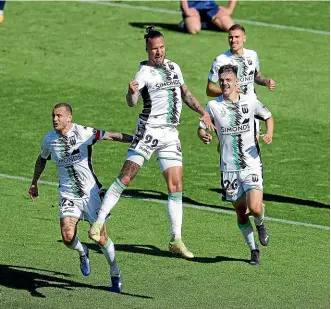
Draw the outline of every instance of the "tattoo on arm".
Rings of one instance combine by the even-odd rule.
[[[185,84],[181,88],[181,95],[183,100],[189,108],[198,113],[202,115],[204,114],[204,109],[199,102],[194,96]]]
[[[103,139],[106,140],[112,140],[125,143],[131,143],[134,137],[128,134],[116,132],[112,132],[106,131],[104,134]]]
[[[42,158],[40,155],[39,155],[35,163],[34,175],[33,177],[32,184],[37,184],[38,181],[40,177],[46,166],[47,160]]]
[[[126,160],[121,170],[119,175],[119,179],[126,185],[128,185],[134,178],[137,174],[140,168],[140,166],[136,163],[132,161]],[[129,179],[129,181],[123,181],[123,178]]]
[[[267,84],[267,78],[264,77],[261,73],[257,73],[254,79],[255,83],[262,86],[266,86]]]
[[[127,93],[126,95],[126,99],[128,106],[132,107],[137,105],[139,96],[139,91],[138,93],[131,95],[133,94]]]

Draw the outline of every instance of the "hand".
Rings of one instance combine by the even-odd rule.
[[[128,89],[128,93],[130,93],[132,95],[136,93],[137,91],[138,93],[139,87],[139,83],[136,81],[131,81],[129,84]]]
[[[242,93],[242,88],[241,90],[240,86],[237,85],[235,88],[236,92],[238,93]]]
[[[272,135],[267,133],[259,136],[263,137],[264,142],[267,144],[271,144],[272,142]]]
[[[208,113],[206,113],[200,118],[198,119],[203,122],[204,122],[205,126],[206,124],[206,129],[210,130],[211,131],[215,131],[216,128],[215,127],[212,122],[210,117]]]
[[[275,90],[276,84],[274,80],[270,79],[267,81],[267,88],[271,91]]]
[[[212,139],[212,135],[211,135],[207,133],[202,137],[203,144],[204,143],[205,144],[209,144]]]
[[[35,199],[39,198],[38,189],[37,185],[32,184],[30,187],[29,192],[28,190],[29,195],[32,200],[37,200]]]

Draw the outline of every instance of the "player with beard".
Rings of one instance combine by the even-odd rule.
[[[90,238],[99,240],[100,229],[103,225],[105,218],[118,201],[122,193],[127,187],[137,174],[143,164],[151,158],[152,154],[156,154],[160,168],[166,181],[168,192],[167,209],[171,227],[171,238],[169,244],[169,250],[174,253],[178,253],[185,258],[190,259],[195,256],[187,249],[182,240],[182,219],[183,215],[182,204],[182,177],[183,173],[181,144],[179,138],[179,134],[176,128],[179,123],[182,107],[182,100],[191,109],[201,115],[200,119],[210,131],[214,129],[208,114],[185,84],[180,67],[174,62],[165,58],[166,52],[166,46],[163,34],[151,26],[146,29],[145,40],[148,60],[140,63],[140,67],[133,80],[129,84],[126,98],[127,104],[131,107],[137,105],[139,96],[143,99],[143,107],[139,117],[134,138],[128,151],[126,160],[118,177],[108,190],[106,194],[97,220],[90,229]]]

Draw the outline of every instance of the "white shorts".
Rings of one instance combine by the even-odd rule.
[[[221,192],[224,199],[231,202],[235,202],[243,196],[243,194],[253,189],[263,191],[263,184],[262,167],[257,169],[252,169],[240,171],[228,172],[221,172]]]
[[[73,217],[81,220],[85,220],[92,224],[97,220],[99,211],[101,206],[101,202],[100,198],[98,194],[92,195],[88,198],[74,199],[68,199],[60,196],[60,218]]]
[[[178,166],[182,166],[182,157],[181,144],[179,138],[179,133],[175,127],[169,126],[151,127],[141,122],[138,122],[136,133],[128,151],[127,159],[136,163],[141,166],[150,159],[154,152],[157,156],[158,162],[161,169],[163,171],[170,167]]]

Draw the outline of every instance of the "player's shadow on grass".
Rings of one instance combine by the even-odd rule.
[[[115,251],[119,251],[142,254],[170,258],[183,258],[179,255],[177,255],[165,250],[160,249],[156,246],[143,244],[115,244]],[[203,263],[215,263],[227,261],[240,262],[249,262],[249,260],[235,258],[223,256],[218,256],[214,257],[196,257],[188,261]],[[92,243],[88,243],[87,246],[92,250],[102,253],[98,245]]]
[[[72,275],[65,273],[57,272],[49,270],[13,265],[6,265],[0,264],[0,285],[9,288],[20,290],[25,290],[29,292],[31,296],[43,298],[47,297],[37,289],[44,288],[57,288],[67,290],[72,290],[75,288],[88,288],[96,290],[102,290],[109,291],[109,286],[95,286],[88,284],[77,282],[68,279],[56,277],[58,276],[69,277]],[[152,297],[128,293],[125,292],[120,295],[126,295],[140,298],[153,299]]]
[[[266,201],[271,201],[281,203],[286,203],[300,205],[305,206],[309,206],[319,208],[330,208],[330,205],[315,201],[308,200],[291,197],[284,196],[266,193],[263,193],[263,200]],[[215,188],[217,189],[210,189],[210,191],[220,193],[220,188]]]
[[[168,199],[168,194],[166,194],[162,192],[151,190],[144,190],[129,189],[125,190],[122,196],[125,197],[131,197],[143,199],[159,200],[162,201],[162,200],[166,202]],[[230,207],[223,207],[218,205],[212,204],[201,203],[183,195],[183,203],[194,205],[197,205],[203,207],[207,207],[211,208],[228,210],[232,210],[232,208]]]
[[[153,25],[158,28],[164,29],[177,32],[183,33],[187,33],[187,31],[179,27],[180,18],[179,17],[178,23],[174,24],[169,23],[151,22],[130,22],[129,25],[133,27],[144,29],[146,29],[148,26]],[[212,24],[208,24],[208,29],[203,28],[202,30],[205,31],[211,31],[222,32],[221,30]]]

